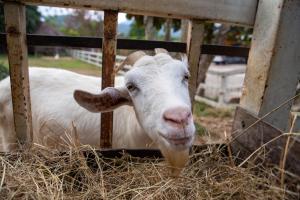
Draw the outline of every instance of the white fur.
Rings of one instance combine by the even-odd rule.
[[[165,155],[169,154],[173,156],[173,151],[186,152],[192,143],[194,136],[195,127],[191,119],[188,125],[181,130],[178,130],[164,122],[162,116],[165,110],[174,107],[182,107],[191,108],[187,83],[183,80],[184,74],[188,72],[186,63],[173,59],[167,54],[161,53],[154,56],[145,56],[136,62],[132,69],[124,75],[126,77],[116,77],[116,86],[124,86],[129,82],[135,82],[139,88],[139,92],[131,92],[130,95],[134,106],[122,106],[114,110],[113,148],[136,148],[159,147]],[[72,122],[74,123],[81,143],[90,145],[95,147],[99,147],[100,129],[100,113],[92,113],[79,106],[73,98],[73,92],[78,89],[90,92],[95,94],[100,92],[101,82],[101,78],[86,76],[63,70],[55,69],[30,68],[30,86],[33,126],[34,142],[53,148],[59,148],[61,143],[67,139],[66,133],[70,133],[72,128]],[[8,151],[14,148],[13,143],[16,142],[16,136],[13,130],[13,122],[10,86],[9,78],[0,82],[0,151]],[[180,138],[183,135],[191,138],[187,144],[175,146],[171,144],[165,137],[176,137]]]
[[[95,93],[99,93],[101,86],[101,79],[94,77],[81,75],[64,70],[40,68],[30,68],[31,105],[32,109],[34,142],[47,146],[57,148],[58,144],[62,143],[61,137],[66,139],[66,135],[71,132],[73,122],[76,127],[81,144],[89,144],[95,147],[99,147],[100,139],[100,114],[96,113],[91,113],[78,105],[73,98],[73,93],[75,89],[80,89]],[[114,130],[113,147],[126,147],[130,148],[139,147],[143,147],[152,142],[143,131],[139,125],[132,107],[124,106],[114,110]],[[1,117],[0,126],[0,150],[8,151],[12,143],[16,142],[16,136],[13,130],[13,122],[10,85],[10,80],[7,78],[0,83],[0,119]],[[116,85],[122,85],[124,77],[116,77]]]

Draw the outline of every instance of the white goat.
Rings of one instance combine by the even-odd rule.
[[[172,166],[182,168],[188,160],[188,151],[193,142],[195,129],[192,117],[190,100],[188,90],[188,71],[187,62],[173,59],[166,53],[159,53],[154,56],[148,56],[139,51],[129,55],[121,67],[128,64],[133,66],[124,76],[116,78],[116,87],[100,91],[101,78],[86,76],[63,70],[55,69],[29,68],[33,127],[33,138],[34,142],[53,148],[59,148],[59,144],[66,138],[65,130],[71,127],[72,122],[75,124],[79,139],[82,144],[88,144],[94,147],[99,147],[100,135],[100,112],[114,111],[113,144],[113,148],[150,148],[158,147]],[[7,78],[0,82],[0,150],[9,151],[14,148],[17,141],[13,123],[10,83],[11,79]],[[96,95],[90,93],[97,93]]]

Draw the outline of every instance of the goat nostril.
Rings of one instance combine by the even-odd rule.
[[[163,119],[167,122],[174,125],[178,126],[179,125],[188,124],[190,118],[192,114],[189,110],[181,108],[178,108],[174,109],[170,109],[166,111],[163,115]]]
[[[165,120],[173,123],[181,123],[181,121],[176,119],[169,118],[165,118]]]
[[[191,111],[190,113],[189,111],[187,116],[188,120],[192,115]]]

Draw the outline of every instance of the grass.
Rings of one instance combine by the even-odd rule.
[[[194,121],[196,129],[196,133],[200,136],[204,136],[208,134],[208,132],[216,131],[214,130],[208,130],[207,127],[203,126],[203,122],[202,119],[204,118],[208,119],[211,118],[212,120],[220,122],[221,121],[227,121],[233,117],[233,112],[235,112],[231,109],[228,109],[214,108],[204,103],[200,102],[195,102],[194,105],[193,109],[194,117]],[[222,125],[222,123],[218,123],[220,124],[221,127]],[[221,129],[222,127],[218,128]]]
[[[89,75],[98,75],[101,73],[101,69],[98,67],[84,62],[70,57],[62,57],[58,59],[54,59],[53,57],[49,57],[43,56],[41,57],[29,56],[29,66],[43,67],[50,68],[59,68],[68,70],[72,71]],[[4,66],[8,68],[8,63],[7,56],[5,55],[0,55],[0,65],[2,62]]]
[[[193,111],[197,117],[205,117],[207,116],[221,118],[226,118],[233,117],[233,111],[232,109],[214,108],[204,103],[200,102],[195,102],[194,105],[194,109]]]

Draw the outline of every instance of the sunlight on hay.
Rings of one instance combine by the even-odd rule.
[[[92,148],[85,146],[78,148],[71,148],[68,152],[62,153],[55,153],[40,146],[34,146],[32,149],[23,153],[15,153],[0,156],[0,199],[7,199],[125,199],[236,199],[280,199],[287,198],[290,196],[278,187],[276,178],[270,169],[253,170],[253,166],[246,168],[242,168],[231,166],[229,160],[223,157],[218,148],[212,146],[193,154],[190,163],[183,172],[179,178],[173,178],[168,176],[168,171],[163,162],[157,159],[147,159],[135,158],[124,154],[122,158],[110,159],[102,159]],[[87,161],[83,152],[88,150],[96,159]]]

